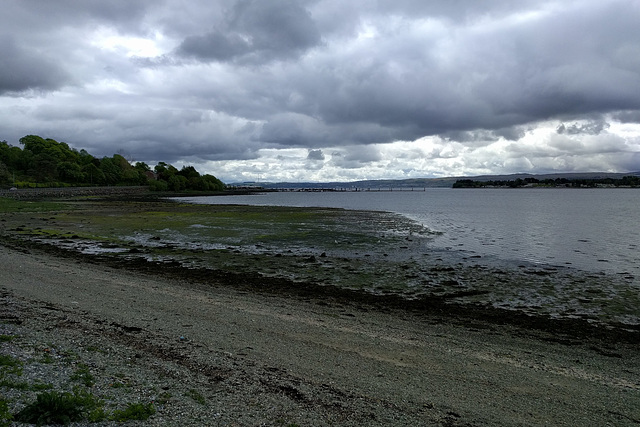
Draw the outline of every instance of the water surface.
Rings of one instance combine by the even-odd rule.
[[[440,233],[432,242],[434,248],[449,250],[512,262],[529,262],[574,268],[586,271],[628,274],[640,277],[638,247],[640,240],[640,191],[635,189],[438,189],[414,191],[310,192],[282,192],[240,196],[194,197],[187,200],[193,203],[331,207],[361,210],[380,210],[403,214]]]

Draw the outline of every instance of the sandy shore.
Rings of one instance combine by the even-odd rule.
[[[482,321],[448,321],[446,316],[392,309],[382,311],[363,304],[331,298],[289,296],[253,292],[130,271],[39,252],[0,246],[0,285],[4,294],[4,318],[20,319],[15,346],[28,343],[30,348],[51,347],[51,343],[74,348],[98,377],[126,376],[131,385],[126,391],[133,397],[156,402],[158,412],[144,425],[594,425],[637,425],[640,421],[640,354],[638,344],[558,337],[548,332],[531,333],[518,327]],[[183,396],[195,392],[204,398],[200,403]],[[99,380],[94,388],[101,393]]]

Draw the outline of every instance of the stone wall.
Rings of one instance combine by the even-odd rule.
[[[32,200],[54,198],[87,197],[90,196],[121,196],[145,194],[149,192],[149,188],[145,186],[121,187],[116,185],[111,187],[78,187],[56,188],[34,188],[11,190],[0,189],[0,197],[5,197],[23,200]]]

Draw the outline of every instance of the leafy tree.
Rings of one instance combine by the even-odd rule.
[[[24,150],[28,150],[35,155],[39,154],[45,150],[46,145],[46,141],[42,138],[38,136],[34,135],[27,135],[27,136],[20,138],[19,142],[24,146]]]
[[[188,184],[188,180],[184,176],[178,175],[172,175],[168,181],[168,186],[170,190],[175,191],[181,191],[187,189]]]
[[[15,181],[25,183],[32,186],[36,183],[45,185],[63,183],[77,185],[148,185],[155,190],[170,190],[178,191],[189,189],[215,191],[224,189],[224,184],[212,175],[202,175],[192,166],[185,166],[180,170],[170,164],[161,161],[154,167],[155,177],[149,179],[150,166],[143,162],[138,162],[133,165],[120,154],[115,154],[111,157],[96,158],[86,151],[73,149],[66,143],[34,135],[27,135],[18,140],[23,148],[12,146],[6,141],[0,141],[0,184],[7,185]]]
[[[0,159],[0,184],[9,184],[11,179],[11,176],[7,167],[4,162],[3,163]]]
[[[151,180],[153,181],[149,181],[149,187],[151,191],[167,191],[169,187],[167,182],[163,180]]]
[[[64,161],[66,162],[59,163],[57,167],[58,173],[60,179],[66,182],[73,183],[81,183],[85,180],[85,175],[82,171],[81,166],[77,163],[68,161]]]
[[[37,182],[47,182],[56,181],[58,177],[57,164],[55,157],[45,151],[43,151],[33,157],[32,165],[32,169],[30,170],[30,174],[35,177]]]
[[[105,178],[99,183],[106,185],[114,185],[118,183],[120,179],[121,173],[121,169],[117,161],[112,158],[107,157],[103,157],[100,162],[99,168]]]
[[[625,186],[637,187],[640,186],[640,177],[636,176],[624,176],[621,180],[620,185]]]
[[[92,162],[82,167],[82,171],[84,176],[85,181],[92,185],[105,182],[106,178],[103,171],[97,166]]]
[[[83,149],[79,151],[77,158],[77,163],[83,167],[91,163],[94,163],[99,162],[96,158],[87,152],[87,151]]]
[[[173,166],[164,162],[159,162],[153,170],[158,174],[158,179],[160,179],[168,182],[170,178],[178,173],[178,169]]]
[[[18,168],[20,159],[22,152],[19,147],[14,147],[10,146],[5,140],[0,141],[0,160],[9,168],[14,170]]]
[[[141,179],[142,176],[137,169],[132,166],[122,155],[116,154],[112,157],[113,161],[118,167],[120,171],[120,175],[118,181],[120,183],[130,185],[138,185],[146,183],[146,178]]]
[[[223,182],[214,176],[209,174],[205,174],[202,178],[207,184],[207,188],[203,188],[203,190],[210,191],[223,191],[225,186]]]
[[[193,166],[183,166],[182,169],[176,174],[183,176],[189,180],[189,179],[194,178],[198,178],[201,176]]]
[[[134,168],[140,172],[144,172],[143,173],[151,170],[151,169],[146,163],[142,162],[136,162],[136,165],[135,163]]]

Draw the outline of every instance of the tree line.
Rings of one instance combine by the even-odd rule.
[[[539,180],[532,177],[523,178],[518,178],[514,180],[494,180],[480,181],[469,179],[458,180],[453,184],[453,188],[475,188],[498,187],[518,188],[525,187],[563,187],[584,188],[607,187],[640,187],[640,177],[631,175],[620,178],[599,178],[591,179],[587,178],[575,179],[564,178],[548,179]]]
[[[27,135],[19,140],[22,148],[8,144],[7,141],[0,141],[0,187],[14,186],[18,188],[85,186],[147,185],[154,191],[178,191],[187,190],[220,191],[224,189],[224,184],[213,175],[206,174],[202,175],[192,166],[184,166],[179,170],[175,167],[164,162],[158,163],[153,169],[143,161],[132,164],[120,154],[115,154],[111,157],[97,158],[83,149],[78,151],[65,143],[34,135]]]

